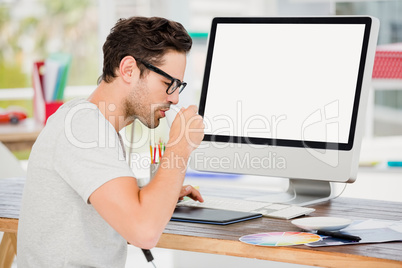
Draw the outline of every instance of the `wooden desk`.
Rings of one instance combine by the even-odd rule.
[[[32,118],[28,118],[15,125],[9,124],[0,124],[0,140],[10,151],[14,151],[31,150],[32,146],[39,134],[43,127],[43,125],[39,124]]]
[[[157,246],[163,248],[235,256],[258,259],[318,266],[323,267],[357,267],[372,268],[402,267],[402,242],[396,242],[327,247],[311,248],[303,245],[287,247],[263,247],[244,244],[238,240],[241,236],[254,233],[281,231],[300,231],[288,221],[266,218],[260,218],[245,222],[224,226],[191,223],[169,222]],[[369,219],[402,220],[402,203],[345,198],[339,198],[313,207],[317,210],[310,216],[331,216],[346,217],[356,219]],[[0,231],[7,233],[0,247],[0,260],[6,256],[14,257],[18,219],[0,218]],[[4,264],[0,262],[0,268],[9,267]]]
[[[161,248],[173,249],[234,256],[274,261],[326,267],[362,267],[366,268],[373,267],[402,267],[402,242],[396,242],[326,247],[312,248],[303,245],[287,247],[264,247],[245,244],[237,240],[244,235],[264,232],[287,231],[301,231],[296,226],[292,225],[290,220],[281,220],[266,218],[262,218],[225,226],[218,226],[190,223],[170,222],[166,228],[157,246]],[[331,216],[344,217],[356,219],[402,220],[402,203],[377,201],[361,199],[340,198],[322,204],[313,206],[317,210],[310,216]]]
[[[0,244],[0,268],[7,268],[11,267],[13,261],[17,251],[17,241],[18,219],[19,212],[23,189],[25,182],[25,178],[16,177],[14,178],[8,178],[0,179],[0,232],[4,232],[4,234]]]
[[[13,262],[15,256],[17,252],[17,235],[18,223],[18,219],[0,218],[0,232],[4,232],[3,237],[0,244],[0,268],[10,268]]]

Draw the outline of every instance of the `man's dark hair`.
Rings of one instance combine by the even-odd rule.
[[[155,65],[162,64],[162,57],[169,51],[174,51],[186,53],[191,50],[192,40],[182,24],[162,18],[156,17],[147,18],[145,17],[132,17],[127,19],[120,19],[112,29],[103,46],[104,59],[103,66],[102,80],[109,83],[116,77],[115,71],[119,66],[122,59],[126,56],[130,55],[136,59],[142,75],[146,69],[138,60],[145,61]]]

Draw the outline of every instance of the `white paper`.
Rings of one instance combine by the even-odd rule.
[[[47,59],[45,62],[45,72],[44,81],[45,79],[44,86],[45,98],[46,102],[51,102],[53,101],[54,93],[56,89],[57,82],[60,65],[58,62],[51,59]]]

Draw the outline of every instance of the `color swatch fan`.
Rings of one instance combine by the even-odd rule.
[[[320,240],[321,238],[320,236],[315,234],[303,232],[272,232],[268,233],[261,233],[248,235],[244,236],[239,239],[240,241],[248,244],[264,246],[288,246],[297,245],[315,242]]]

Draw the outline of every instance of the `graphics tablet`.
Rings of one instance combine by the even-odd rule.
[[[207,208],[191,207],[176,207],[176,208],[171,219],[171,221],[191,222],[196,223],[214,224],[221,225],[225,225],[243,221],[257,218],[262,217],[262,214],[256,213],[243,212],[224,210],[211,209]]]

